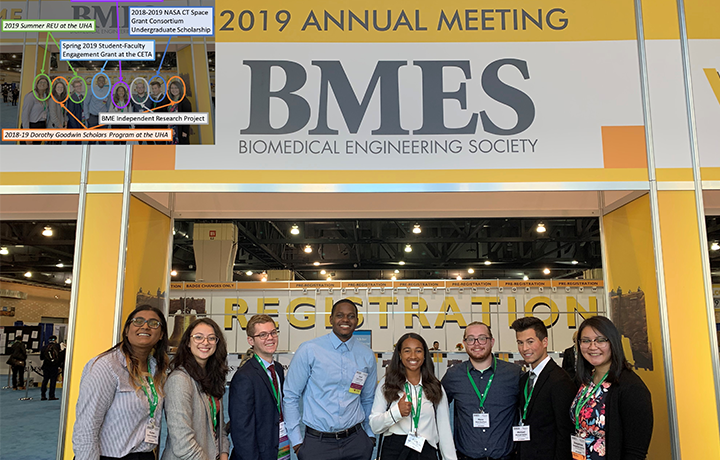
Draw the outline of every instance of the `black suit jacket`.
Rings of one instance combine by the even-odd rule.
[[[528,408],[525,424],[530,426],[530,441],[516,442],[518,460],[571,460],[570,437],[574,430],[570,415],[570,407],[577,391],[577,387],[570,379],[565,371],[554,362],[551,357],[536,380]],[[526,373],[520,380],[521,395],[519,408],[521,417],[525,402],[523,391],[527,382],[529,373]]]
[[[277,460],[279,440],[279,414],[268,375],[257,360],[253,357],[244,364],[233,376],[230,387],[229,402],[230,433],[233,443],[233,449],[231,455],[231,460]],[[282,389],[284,382],[284,370],[281,364],[275,361],[275,368]],[[282,391],[278,389],[280,396]]]
[[[575,348],[576,347],[572,346],[564,350],[562,357],[562,368],[567,372],[571,379],[571,380],[575,380],[576,370],[576,357]]]

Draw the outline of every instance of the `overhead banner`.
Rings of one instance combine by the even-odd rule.
[[[509,327],[516,318],[532,315],[543,320],[549,329],[549,351],[561,351],[572,345],[572,335],[584,318],[595,315],[607,315],[602,281],[584,280],[551,280],[522,281],[500,280],[471,280],[467,281],[367,281],[232,283],[173,283],[171,287],[169,312],[172,346],[177,343],[187,325],[199,316],[210,316],[224,329],[229,353],[242,353],[248,348],[246,329],[247,322],[253,314],[266,313],[275,319],[280,331],[279,351],[293,353],[302,342],[328,333],[331,329],[329,317],[333,302],[347,297],[357,304],[360,315],[357,335],[377,352],[391,351],[397,339],[407,332],[417,332],[429,342],[438,341],[442,350],[462,350],[463,329],[472,321],[481,321],[491,326],[496,341],[495,352],[513,352],[517,350],[514,331]]]
[[[201,155],[178,148],[176,169],[309,170],[406,170],[592,168],[616,167],[644,134],[632,0],[581,3],[569,1],[511,1],[481,9],[473,2],[454,2],[449,6],[427,1],[409,5],[399,2],[314,2],[298,4],[280,1],[239,3],[216,1],[217,53],[238,58],[217,60],[217,83],[225,95],[218,103],[216,146]],[[601,26],[603,17],[613,27]]]

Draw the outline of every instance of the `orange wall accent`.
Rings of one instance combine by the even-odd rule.
[[[647,158],[645,138],[645,130],[644,126],[602,126],[602,133],[603,155],[605,168],[647,168]]]

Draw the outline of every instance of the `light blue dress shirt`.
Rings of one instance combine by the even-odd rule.
[[[375,437],[369,426],[369,417],[372,408],[377,381],[377,366],[374,354],[370,348],[359,342],[354,337],[343,343],[333,332],[301,344],[292,360],[285,380],[283,405],[286,424],[290,441],[293,446],[303,443],[300,427],[301,421],[307,426],[322,432],[338,432],[364,422],[363,426],[368,436]],[[366,372],[368,375],[360,394],[350,393],[350,386],[357,371]],[[301,417],[300,406],[301,397],[303,410]]]
[[[85,117],[89,117],[91,115],[99,115],[99,113],[108,112],[109,108],[113,104],[110,100],[110,87],[107,85],[102,88],[96,85],[95,88],[95,94],[90,91],[85,99],[83,108]],[[108,94],[105,98],[101,99],[97,98],[94,94],[103,95]]]

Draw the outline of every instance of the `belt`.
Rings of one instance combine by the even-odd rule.
[[[360,423],[348,429],[336,432],[322,432],[314,429],[306,425],[306,434],[311,434],[311,435],[319,437],[320,439],[324,438],[328,438],[341,439],[346,438],[355,433],[363,429]]]

